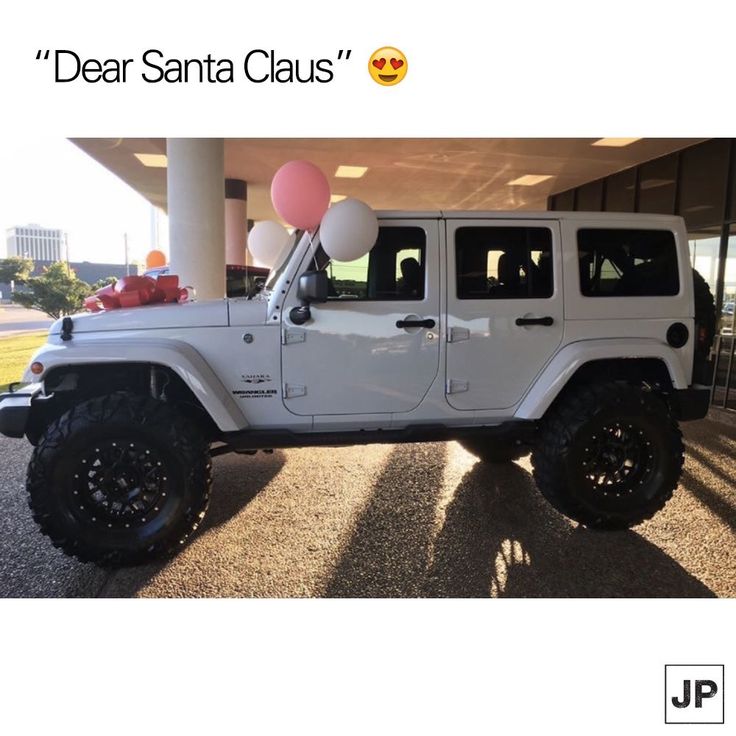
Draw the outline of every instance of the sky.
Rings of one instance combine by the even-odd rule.
[[[151,206],[143,197],[65,138],[4,138],[0,142],[0,257],[6,256],[6,229],[32,223],[51,228],[60,228],[68,233],[69,261],[89,261],[109,263],[125,263],[124,234],[128,233],[129,261],[143,261],[151,246]],[[160,248],[167,250],[167,227],[165,214],[159,213]]]

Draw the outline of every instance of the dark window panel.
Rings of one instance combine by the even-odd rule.
[[[729,211],[727,215],[730,221],[736,221],[736,139],[732,139],[732,149],[731,172],[731,180],[730,185],[731,187]]]
[[[550,298],[553,293],[552,232],[546,227],[472,227],[459,227],[455,234],[457,293],[458,299],[513,299]]]
[[[585,228],[578,231],[578,246],[581,293],[587,297],[671,296],[679,293],[678,259],[674,235],[671,231],[606,228]]]
[[[586,211],[597,212],[601,211],[603,195],[603,180],[597,180],[584,185],[578,188],[577,193],[577,198],[576,211]]]
[[[573,211],[574,207],[574,190],[569,190],[555,195],[555,209],[558,211]]]
[[[688,227],[698,227],[723,222],[726,198],[726,186],[730,149],[730,141],[726,139],[714,139],[682,151],[681,157],[679,212],[686,220]]]
[[[425,257],[426,235],[423,229],[418,227],[389,226],[380,228],[378,238],[370,253],[352,262],[342,262],[331,260],[327,266],[330,283],[329,298],[342,300],[391,301],[420,300],[424,298],[425,276]]]
[[[635,206],[636,182],[636,171],[634,167],[612,175],[606,180],[605,203],[605,210],[611,212],[634,212]]]
[[[646,213],[674,214],[677,170],[677,155],[669,155],[641,165],[639,172],[639,202],[638,211]]]

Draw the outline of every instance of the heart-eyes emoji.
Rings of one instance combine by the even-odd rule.
[[[403,53],[395,47],[384,47],[375,51],[369,58],[368,67],[369,73],[376,82],[384,86],[392,86],[398,84],[406,75],[408,68],[408,63]]]

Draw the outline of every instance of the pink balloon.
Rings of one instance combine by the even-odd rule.
[[[274,176],[271,187],[271,197],[274,208],[281,218],[294,227],[302,229],[311,229],[316,227],[327,210],[330,202],[330,189],[326,177],[318,167],[308,161],[293,160],[280,167]]]

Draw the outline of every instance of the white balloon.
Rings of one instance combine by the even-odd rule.
[[[355,261],[369,252],[377,240],[379,227],[375,213],[368,205],[358,199],[348,198],[332,205],[323,217],[320,226],[320,241],[323,248],[328,255],[338,261]]]
[[[280,223],[268,220],[256,223],[248,234],[247,248],[259,265],[270,268],[275,264],[281,251],[287,244],[289,240],[289,233]]]

